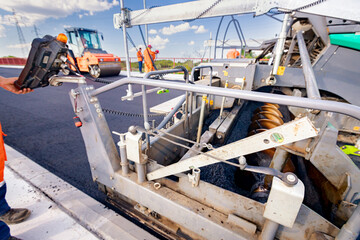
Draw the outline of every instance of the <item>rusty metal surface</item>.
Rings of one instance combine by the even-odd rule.
[[[223,189],[201,180],[198,188],[193,188],[184,174],[178,174],[179,178],[178,183],[168,179],[160,179],[161,184],[204,204],[207,206],[225,214],[234,214],[252,223],[256,224],[258,230],[261,231],[266,219],[263,216],[264,204],[235,193]],[[331,223],[304,205],[302,205],[294,225],[292,229],[284,227],[280,228],[278,235],[279,239],[307,239],[313,232],[317,231],[325,233],[334,237],[338,233],[339,229]]]
[[[342,152],[340,148],[336,144],[338,130],[331,125],[328,125],[324,130],[322,135],[312,154],[310,160],[315,167],[340,191],[343,190],[343,200],[350,201],[355,194],[360,191],[360,170],[346,154]],[[345,187],[345,190],[343,185],[349,185],[350,184],[349,188]],[[349,176],[350,181],[349,183],[347,175]]]
[[[171,189],[166,186],[163,186],[157,189],[154,186],[154,182],[149,181],[141,184],[136,183],[137,176],[134,172],[125,177],[119,173],[115,173],[112,186],[113,190],[127,197],[152,210],[189,230],[207,239],[255,239],[255,237],[247,233],[241,229],[226,222],[227,218],[227,215],[190,198]]]

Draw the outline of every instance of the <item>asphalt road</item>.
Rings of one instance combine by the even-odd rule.
[[[15,95],[0,88],[0,120],[3,126],[3,130],[7,135],[4,142],[14,148],[48,170],[99,201],[104,202],[105,196],[97,189],[97,185],[92,180],[90,169],[81,133],[74,125],[73,118],[75,115],[72,109],[68,93],[72,88],[76,88],[76,84],[64,84],[64,86],[39,88],[31,93],[23,95]],[[100,103],[103,108],[112,109],[130,113],[142,113],[142,101],[141,97],[135,98],[134,101],[121,101],[121,97],[125,95],[127,86],[123,86],[99,96]],[[113,115],[105,114],[106,118],[108,122],[110,129],[119,132],[126,132],[130,125],[136,125],[143,126],[143,118]],[[170,93],[158,95],[155,93],[148,94],[148,108],[183,93],[179,91],[171,90]],[[6,68],[0,67],[0,76],[9,77],[14,77],[19,75],[21,69]],[[87,82],[97,88],[105,84],[89,81]],[[104,79],[112,81],[125,76],[120,76],[116,77],[108,77]],[[133,86],[133,91],[137,92],[141,91],[141,86]],[[156,117],[157,124],[163,117]],[[114,139],[117,141],[118,137],[114,135]]]

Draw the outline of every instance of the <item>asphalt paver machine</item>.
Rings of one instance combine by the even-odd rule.
[[[114,15],[114,25],[123,29],[125,39],[127,27],[145,24],[250,13],[258,15],[276,11],[283,14],[282,27],[278,38],[264,45],[262,56],[271,55],[270,61],[264,62],[259,59],[216,59],[193,68],[191,78],[185,68],[150,72],[142,78],[127,77],[96,89],[86,84],[83,77],[70,77],[54,76],[49,79],[51,85],[72,81],[80,84],[69,93],[85,144],[93,179],[107,195],[111,203],[168,239],[357,239],[360,231],[360,179],[359,160],[345,153],[340,145],[341,141],[359,148],[360,121],[359,49],[360,18],[358,13],[359,5],[357,1],[291,1],[285,0],[261,1],[219,0],[215,1],[197,1],[133,11],[125,9],[121,0],[122,12]],[[142,85],[142,92],[122,97],[127,100],[141,95],[143,102],[144,126],[133,126],[130,122],[128,132],[119,133],[116,129],[110,130],[98,96],[121,86],[128,85]],[[150,87],[182,90],[184,94],[159,124],[149,124],[147,95]],[[165,73],[184,72],[184,81],[167,81]],[[249,104],[255,102],[259,104],[249,112]],[[156,75],[166,79],[153,79]],[[115,143],[113,133],[119,141]]]

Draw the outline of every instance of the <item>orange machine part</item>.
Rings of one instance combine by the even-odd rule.
[[[99,65],[100,59],[104,60],[101,62],[115,62],[115,59],[118,59],[118,62],[120,62],[120,58],[115,56],[112,54],[94,54],[86,51],[82,57],[78,57],[77,59],[79,70],[83,72],[88,72],[89,70],[89,65]]]
[[[61,42],[66,43],[67,43],[68,38],[67,37],[65,34],[61,33],[59,34],[58,35],[56,39]]]

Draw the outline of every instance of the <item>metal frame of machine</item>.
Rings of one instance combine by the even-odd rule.
[[[242,59],[234,61],[215,61],[199,67],[202,75],[208,75],[206,69],[210,68],[210,74],[221,78],[221,87],[214,87],[210,79],[205,86],[190,81],[186,69],[177,69],[153,72],[142,78],[127,77],[97,89],[85,84],[82,78],[79,87],[70,91],[70,98],[76,114],[83,123],[81,130],[84,140],[93,178],[110,198],[112,203],[166,237],[176,239],[297,239],[355,239],[359,233],[360,170],[347,155],[335,145],[340,131],[359,135],[360,112],[356,72],[347,72],[354,64],[342,72],[332,68],[335,64],[360,55],[359,51],[331,45],[326,32],[327,18],[318,16],[323,15],[352,20],[349,24],[327,26],[332,31],[342,31],[338,28],[359,29],[359,16],[351,13],[351,4],[336,11],[325,12],[327,7],[337,5],[334,1],[246,1],[225,0],[216,2],[208,8],[200,7],[208,1],[195,1],[178,5],[177,11],[166,12],[169,6],[130,12],[122,7],[122,13],[114,17],[115,26],[122,26],[126,40],[126,27],[142,24],[254,12],[260,15],[275,7],[286,13],[281,33],[276,45],[272,65],[262,65],[252,60]],[[206,99],[217,96],[223,99],[230,98],[286,105],[296,118],[292,122],[215,149],[208,142],[215,135],[197,137],[197,142],[193,141],[209,108]],[[127,84],[142,84],[144,127],[130,127],[128,133],[120,134],[119,155],[97,96],[101,94]],[[308,159],[330,184],[328,192],[336,205],[335,214],[341,215],[346,222],[341,229],[303,204],[304,185],[295,175],[281,172],[286,157],[289,153]],[[242,170],[274,176],[267,205],[200,180],[200,167],[220,161],[234,165]],[[186,94],[156,129],[151,127],[147,119],[148,111],[146,86],[183,90]],[[243,155],[275,147],[276,151],[269,167],[249,166]],[[308,54],[309,44],[307,38],[309,30],[325,43],[319,54],[313,58]],[[151,75],[171,73],[185,71],[184,83],[150,79]],[[291,65],[282,74],[277,70],[292,57],[295,42],[298,46],[302,67]],[[345,99],[348,103],[321,99],[321,90],[330,92]],[[283,90],[285,95],[252,91],[264,86],[269,86]],[[168,127],[174,113],[182,107],[184,111],[183,119]],[[53,77],[49,83],[53,85],[69,78]],[[175,163],[185,153],[185,148],[195,153]],[[178,9],[189,7],[196,10],[188,14]],[[292,24],[297,19],[303,19],[299,26]],[[209,150],[204,153],[200,150],[205,148]],[[343,84],[342,88],[338,87],[339,81]],[[193,143],[192,147],[183,142]],[[229,132],[231,123],[226,127]],[[237,162],[227,160],[235,158]],[[220,75],[224,70],[228,73]],[[77,76],[70,79],[76,81]],[[290,39],[290,44],[285,44]]]

